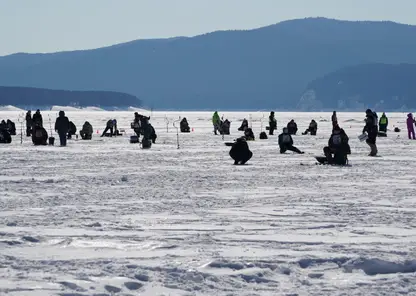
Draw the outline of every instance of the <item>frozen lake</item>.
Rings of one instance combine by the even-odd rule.
[[[84,121],[88,120],[96,131],[102,132],[108,119],[117,118],[119,127],[126,130],[125,136],[114,138],[101,138],[96,133],[91,141],[70,140],[67,147],[33,147],[30,138],[15,136],[11,145],[0,145],[0,180],[2,191],[0,195],[0,295],[38,296],[53,295],[77,296],[82,295],[183,295],[226,296],[236,295],[416,295],[416,141],[408,141],[405,126],[406,113],[388,114],[390,131],[396,125],[403,130],[399,133],[389,132],[388,138],[378,138],[379,158],[368,157],[369,147],[356,139],[363,127],[364,113],[339,113],[337,119],[350,138],[352,153],[349,158],[351,167],[316,166],[313,155],[320,155],[329,138],[331,129],[330,113],[276,113],[278,132],[267,140],[258,140],[264,115],[263,129],[267,124],[268,112],[239,113],[218,112],[231,121],[231,136],[213,136],[211,120],[212,112],[148,112],[159,138],[150,150],[142,150],[139,145],[129,143],[133,112],[65,112],[80,130]],[[257,140],[248,144],[254,155],[246,166],[234,166],[223,141],[230,141],[243,134],[237,131],[242,119],[250,117]],[[277,135],[292,117],[298,124],[299,132],[303,132],[313,117],[318,123],[318,136],[294,136],[295,146],[307,153],[303,155],[279,154]],[[172,122],[180,116],[185,116],[194,132],[180,135],[180,150]],[[20,133],[19,117],[21,112],[0,112],[0,119],[12,119]],[[55,120],[56,112],[43,112],[44,124],[49,133],[48,113]],[[170,123],[166,130],[166,117]]]

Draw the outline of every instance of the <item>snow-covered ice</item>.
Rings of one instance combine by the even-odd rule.
[[[339,113],[339,122],[349,136],[353,154],[349,157],[351,167],[316,166],[313,155],[320,155],[329,138],[331,126],[329,113],[276,113],[279,129],[294,117],[302,133],[313,117],[318,121],[318,136],[294,136],[295,145],[305,151],[305,155],[279,154],[276,136],[248,143],[255,156],[244,166],[233,166],[223,141],[231,141],[242,134],[237,130],[243,118],[251,118],[254,131],[258,139],[263,118],[263,129],[267,124],[267,112],[238,113],[218,112],[231,121],[231,135],[224,138],[212,134],[211,112],[147,112],[158,134],[157,143],[149,150],[142,150],[138,144],[130,144],[132,112],[66,111],[67,115],[80,130],[85,119],[92,123],[95,131],[102,132],[108,119],[116,117],[120,129],[126,130],[124,137],[102,138],[95,134],[92,141],[70,140],[67,147],[33,147],[30,138],[15,136],[11,145],[0,145],[0,180],[2,191],[0,197],[0,295],[26,296],[41,295],[211,295],[416,295],[416,232],[415,227],[416,175],[415,171],[416,141],[407,140],[404,113],[389,114],[390,128],[400,126],[402,133],[389,132],[389,137],[378,139],[380,157],[370,158],[368,145],[357,140],[363,125],[364,113]],[[177,135],[172,123],[180,116],[186,116],[193,132],[180,135],[180,149],[177,149]],[[19,116],[23,118],[24,112],[0,111],[0,119],[11,118],[20,132]],[[54,121],[57,111],[43,112],[44,124],[49,133],[49,114]]]

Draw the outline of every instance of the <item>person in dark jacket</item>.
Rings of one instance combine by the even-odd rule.
[[[367,133],[368,137],[366,141],[366,142],[369,146],[371,150],[369,156],[376,156],[378,152],[376,144],[376,140],[378,132],[378,122],[377,118],[375,114],[371,109],[367,109],[366,112],[366,123],[363,129],[363,133]]]
[[[106,127],[102,135],[100,136],[103,137],[104,137],[108,131],[110,131],[109,136],[112,137],[113,135],[113,120],[111,119],[107,121]]]
[[[77,129],[75,125],[71,120],[69,123],[69,128],[67,136],[67,139],[72,139],[72,135],[76,135],[76,133]]]
[[[379,124],[379,131],[382,132],[386,133],[387,131],[388,123],[388,119],[385,113],[383,112],[382,116],[380,117]]]
[[[180,131],[183,133],[188,133],[190,132],[190,128],[186,118],[184,117],[180,122]]]
[[[242,137],[237,139],[235,143],[233,144],[231,149],[229,153],[230,157],[234,160],[234,165],[241,165],[245,164],[248,160],[250,160],[253,154],[249,149],[249,147],[245,138],[246,137]]]
[[[352,153],[351,152],[349,144],[349,139],[344,130],[337,125],[333,129],[332,134],[328,142],[328,146],[323,149],[325,155],[329,164],[345,165],[347,162],[347,155]]]
[[[331,118],[333,129],[337,126],[338,126],[338,122],[336,110],[335,112],[334,110],[332,115]]]
[[[278,129],[277,128],[277,120],[275,118],[275,112],[273,111],[271,111],[269,117],[269,135],[273,135],[274,134],[274,130]]]
[[[12,142],[12,138],[9,132],[6,127],[0,124],[0,143],[4,144],[8,144]]]
[[[39,109],[38,108],[36,112],[33,116],[33,125],[37,125],[38,126],[43,127],[43,119]]]
[[[298,130],[298,128],[296,123],[293,119],[287,124],[288,132],[291,135],[296,135],[296,134]]]
[[[32,133],[32,141],[34,145],[47,145],[48,135],[47,131],[41,126],[39,122],[36,122]]]
[[[248,127],[248,120],[244,118],[242,122],[240,127],[237,129],[240,131],[245,131]]]
[[[70,125],[68,117],[65,116],[65,112],[64,111],[60,111],[59,113],[59,117],[56,119],[55,126],[55,130],[58,134],[60,139],[60,145],[64,147],[67,143],[67,135],[70,128]]]
[[[284,128],[283,129],[283,133],[278,136],[278,141],[280,149],[280,153],[282,154],[286,152],[287,150],[292,151],[299,154],[303,154],[304,153],[294,146],[293,145],[293,140],[289,132],[287,127],[286,127]]]
[[[86,121],[83,126],[80,132],[80,135],[83,140],[90,140],[92,139],[93,129],[92,125],[87,121]]]
[[[29,109],[26,114],[26,133],[27,137],[30,137],[31,135],[31,133],[33,125],[33,121],[32,117],[31,112]]]
[[[7,125],[5,121],[6,120],[2,120],[0,123],[0,129],[5,130],[7,130]]]
[[[244,136],[247,141],[254,141],[255,139],[255,137],[252,129],[250,128],[246,128],[244,132]]]
[[[314,136],[317,134],[317,130],[318,126],[315,120],[312,119],[312,120],[309,125],[309,128],[305,130],[305,132],[301,134],[303,135],[307,135],[309,133]]]
[[[225,121],[221,121],[221,125],[220,132],[222,135],[230,135],[230,126],[231,122],[227,119]]]
[[[16,135],[16,130],[15,123],[8,119],[7,118],[6,126],[7,124],[7,129],[11,135]]]
[[[153,144],[155,144],[156,138],[157,140],[157,135],[153,126],[149,123],[149,126],[148,124],[150,131],[150,139],[151,139]]]

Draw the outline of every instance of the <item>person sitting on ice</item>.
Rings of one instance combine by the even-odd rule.
[[[74,135],[75,135],[77,130],[76,126],[75,125],[71,120],[69,123],[69,128],[67,136],[67,139],[71,139],[73,134]]]
[[[288,132],[291,135],[296,135],[296,134],[298,130],[298,128],[296,123],[293,119],[287,124]]]
[[[241,137],[236,140],[236,141],[232,146],[232,147],[229,153],[230,157],[234,160],[234,165],[241,165],[245,164],[248,160],[250,160],[253,154],[249,149],[249,147],[245,137]]]
[[[180,122],[180,131],[183,133],[188,133],[190,132],[190,128],[186,118],[184,117]]]
[[[244,118],[242,122],[240,127],[237,129],[240,131],[245,131],[248,127],[248,122],[246,118]]]
[[[6,126],[7,124],[7,129],[11,135],[16,135],[16,130],[15,123],[8,119],[7,118]]]
[[[92,125],[87,121],[86,121],[83,126],[80,132],[80,135],[83,140],[90,140],[92,139],[93,129]]]
[[[41,126],[40,126],[39,122],[37,122],[34,127],[32,135],[32,141],[34,145],[47,145],[48,135],[47,131]]]
[[[349,144],[349,139],[347,135],[344,130],[337,125],[336,124],[333,128],[332,134],[328,142],[328,146],[323,149],[325,157],[327,158],[327,162],[330,164],[345,165],[347,162],[347,155],[352,153],[351,152]]]
[[[226,135],[230,135],[230,126],[231,122],[227,119],[226,120],[222,122],[221,127],[221,134]]]
[[[251,128],[246,128],[246,130],[244,132],[244,136],[247,141],[254,141],[255,139],[254,133],[253,132]]]
[[[4,144],[8,144],[11,143],[12,139],[12,138],[9,131],[8,131],[6,127],[1,124],[0,125],[0,143]]]
[[[283,129],[283,133],[278,136],[278,142],[280,149],[280,153],[282,154],[286,152],[287,150],[292,151],[299,154],[303,154],[304,153],[294,146],[293,145],[293,140],[289,132],[287,127],[286,127],[284,128]]]
[[[306,129],[304,133],[301,134],[303,135],[307,135],[309,133],[314,136],[317,134],[317,129],[318,127],[316,122],[313,118],[309,125],[308,129]]]
[[[102,135],[100,136],[102,137],[107,136],[112,137],[113,135],[113,120],[111,119],[107,121],[106,127]],[[107,134],[108,131],[109,131],[111,132]]]

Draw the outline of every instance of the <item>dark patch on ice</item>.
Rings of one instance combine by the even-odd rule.
[[[366,259],[360,258],[349,262],[343,266],[346,272],[351,272],[355,269],[360,269],[364,271],[368,275],[388,274],[403,273],[412,273],[416,272],[416,260],[410,260],[400,263],[392,262],[380,259]]]
[[[36,238],[29,236],[23,236],[22,239],[29,242],[36,243],[40,242],[40,240]]]
[[[136,274],[134,277],[138,280],[144,282],[149,282],[150,280],[149,276],[144,274]]]
[[[6,225],[10,227],[14,227],[17,226],[17,222],[8,222]]]
[[[163,246],[155,248],[156,249],[174,249],[178,247],[177,245],[165,245],[167,246]]]
[[[96,222],[91,224],[87,224],[84,226],[91,227],[102,227],[102,225],[98,222]]]
[[[8,234],[4,232],[0,232],[0,236],[6,236]]]
[[[117,293],[121,292],[121,289],[117,287],[109,285],[106,285],[104,286],[105,290],[106,290],[111,293]]]
[[[87,291],[83,288],[79,286],[74,283],[64,281],[62,282],[57,282],[60,284],[69,289],[74,290],[79,292],[83,292]]]
[[[248,275],[242,274],[238,276],[243,279],[245,282],[250,283],[256,283],[258,284],[265,283],[276,282],[265,278],[261,275]]]
[[[130,290],[137,290],[141,288],[142,286],[143,288],[143,284],[142,284],[138,282],[125,282],[124,285]]]
[[[308,274],[308,276],[309,278],[318,279],[322,278],[324,275],[323,273],[312,273]]]
[[[4,240],[5,241],[0,241],[0,243],[9,245],[11,246],[15,245],[19,245],[22,243],[18,241],[14,241]]]
[[[350,260],[351,259],[346,257],[342,257],[340,258],[328,258],[330,259],[324,258],[306,259],[302,259],[298,261],[299,266],[302,268],[307,268],[314,265],[318,265],[328,263],[334,263],[341,267],[342,265]]]
[[[86,296],[85,294],[75,293],[60,293],[57,295],[62,296]]]
[[[207,266],[214,268],[227,268],[235,270],[241,270],[245,268],[245,266],[243,263],[235,262],[217,261],[213,261]]]
[[[139,267],[138,265],[134,264],[129,264],[125,266],[130,269],[135,269]]]

